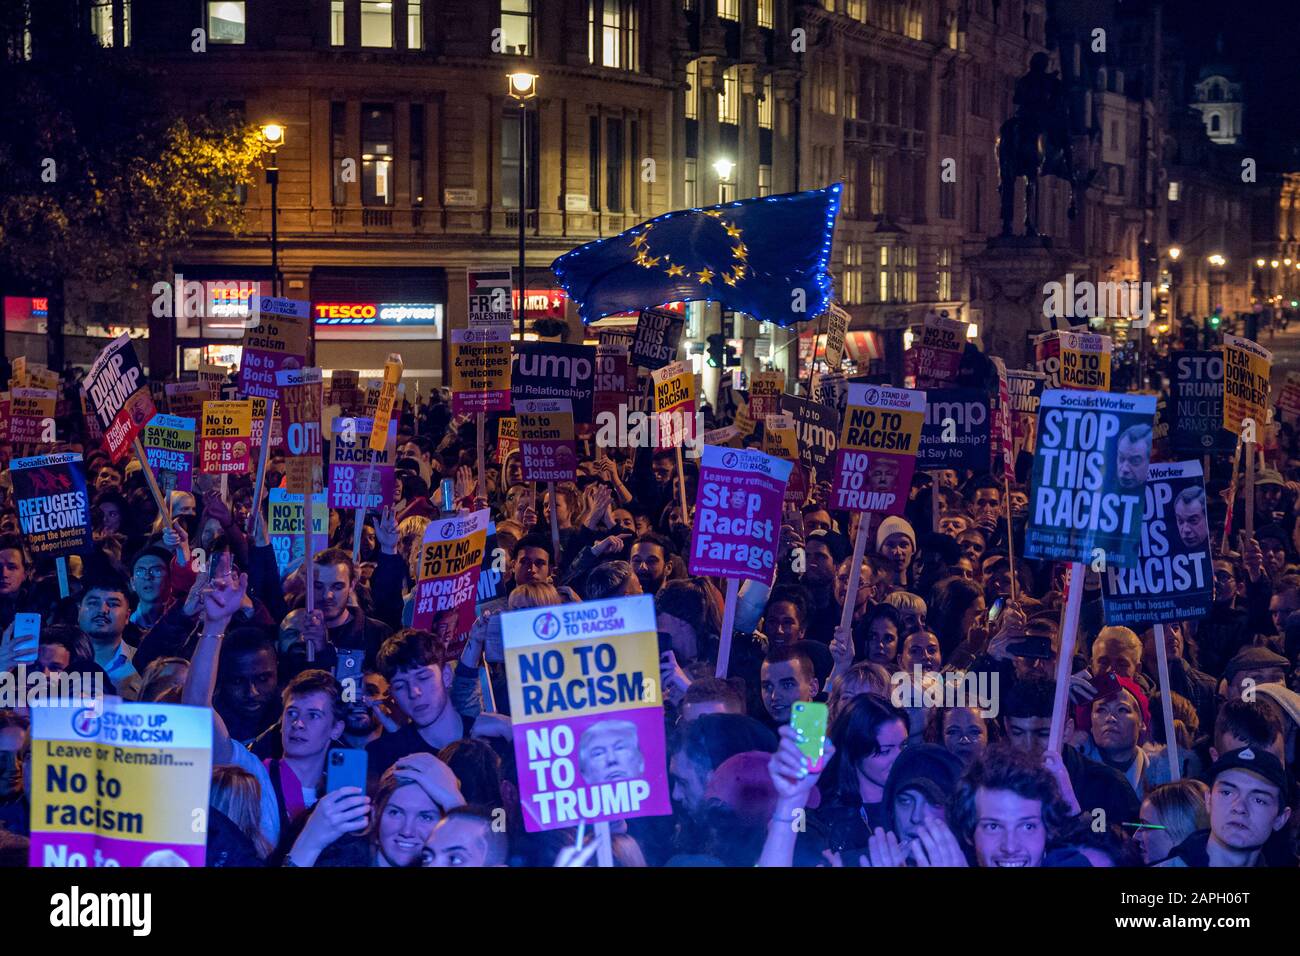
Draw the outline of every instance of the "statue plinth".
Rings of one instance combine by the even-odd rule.
[[[1043,286],[1054,281],[1062,281],[1068,271],[1083,276],[1088,265],[1071,252],[1052,249],[1048,238],[1036,236],[1005,236],[989,240],[985,251],[964,260],[972,275],[972,304],[983,312],[982,335],[985,354],[1002,357],[1009,368],[1032,367],[1033,356],[1027,335],[1048,331],[1056,327],[1043,311],[1046,294]]]

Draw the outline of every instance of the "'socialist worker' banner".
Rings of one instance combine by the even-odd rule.
[[[487,326],[475,328],[453,330],[451,334],[452,386],[452,406],[454,414],[502,411],[510,408],[511,339],[509,326]]]
[[[1089,333],[1059,332],[1060,387],[1068,389],[1093,389],[1103,391],[1109,390],[1112,343],[1110,336]]]
[[[250,397],[277,398],[275,374],[278,370],[301,368],[305,363],[305,359],[311,308],[308,302],[280,298],[260,297],[259,302],[259,325],[246,329],[242,344],[239,385],[241,394]]]
[[[329,505],[334,508],[345,509],[367,508],[380,509],[392,501],[395,483],[396,422],[390,419],[388,436],[384,451],[376,453],[368,444],[374,420],[367,418],[334,418],[332,425],[331,459],[329,469]]]
[[[689,571],[693,575],[747,578],[769,586],[775,571],[780,532],[782,503],[793,463],[752,449],[740,450],[706,446],[703,450],[692,532]]]
[[[1141,628],[1149,624],[1206,617],[1214,591],[1205,491],[1200,461],[1166,464],[1153,463],[1149,466],[1138,561],[1133,567],[1118,567],[1108,562],[1102,577],[1106,623]]]
[[[490,517],[487,509],[463,516],[455,516],[433,521],[426,527],[421,547],[420,574],[414,593],[412,628],[432,631],[442,651],[442,660],[448,664],[459,657],[474,619],[476,596]]]
[[[696,401],[694,374],[688,364],[678,361],[669,364],[653,372],[655,410],[657,414],[658,437],[655,446],[669,449],[695,442],[698,438],[694,429]]]
[[[516,403],[516,408],[522,467],[522,481],[575,481],[577,463],[572,404],[566,399],[547,399],[543,400],[526,400]]]
[[[1268,405],[1272,357],[1271,352],[1251,340],[1232,335],[1224,334],[1224,389],[1223,426],[1238,436],[1243,434],[1243,421],[1254,420],[1258,436],[1255,440],[1263,439],[1262,430],[1268,419]]]
[[[155,414],[155,407],[138,359],[128,335],[123,334],[103,349],[86,375],[84,387],[97,423],[102,431],[105,445],[115,462],[126,455],[135,439]]]
[[[29,864],[34,867],[205,866],[213,722],[208,708],[150,703],[125,703],[110,696],[85,705],[32,707],[31,823]]]
[[[838,447],[835,454],[832,496],[832,509],[901,514],[908,500],[925,412],[925,392],[915,390],[897,389],[861,383],[849,383],[846,408]]]
[[[192,488],[193,461],[196,444],[196,419],[158,413],[148,424],[143,432],[142,441],[148,461],[162,490],[166,493],[175,490],[189,492]]]
[[[32,557],[64,557],[80,553],[92,547],[92,525],[82,456],[74,452],[54,455],[14,459],[9,466],[21,529]]]
[[[1129,567],[1136,561],[1153,436],[1156,397],[1067,390],[1047,390],[1041,402],[1038,444],[1034,459],[1025,552],[1027,558],[1091,563],[1101,557],[1108,564]]]
[[[573,827],[582,820],[588,823],[670,814],[662,698],[656,691],[659,671],[656,617],[651,595],[513,611],[501,615],[521,806],[527,832]]]
[[[232,401],[204,402],[203,409],[199,471],[205,474],[242,474],[250,471],[250,457],[252,401]]]

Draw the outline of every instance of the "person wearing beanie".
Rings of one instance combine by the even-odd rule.
[[[1123,774],[1140,801],[1153,787],[1171,781],[1171,775],[1164,747],[1145,741],[1150,727],[1150,710],[1147,695],[1133,679],[1109,671],[1093,680],[1092,684],[1095,694],[1090,703],[1075,707],[1076,729],[1087,732],[1087,738],[1080,749],[1084,756],[1099,761]]]
[[[1211,828],[1194,833],[1175,848],[1169,859],[1157,865],[1164,867],[1249,867],[1266,865],[1265,846],[1273,835],[1285,827],[1291,816],[1290,784],[1282,763],[1276,756],[1262,749],[1247,747],[1222,754],[1210,770],[1211,785],[1207,801]]]
[[[910,582],[910,571],[912,560],[916,552],[917,536],[910,523],[900,516],[889,516],[882,521],[876,531],[875,548],[877,554],[882,560],[891,586],[907,587]]]
[[[938,745],[922,743],[910,746],[902,751],[892,767],[884,788],[883,806],[886,817],[886,828],[893,832],[902,847],[918,837],[919,830],[931,819],[944,819],[946,806],[955,790],[963,769],[960,758]]]

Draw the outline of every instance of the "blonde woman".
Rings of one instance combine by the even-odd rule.
[[[1156,864],[1171,856],[1175,848],[1194,833],[1209,828],[1210,823],[1206,800],[1209,788],[1202,782],[1194,779],[1183,779],[1155,787],[1142,802],[1140,813],[1141,826],[1133,837],[1143,853],[1144,862],[1149,865]]]
[[[274,848],[260,828],[261,810],[261,790],[257,778],[237,766],[222,765],[213,768],[210,792],[210,800],[213,808],[225,815],[250,841],[259,858],[266,860]]]
[[[517,586],[510,594],[508,600],[508,610],[514,610],[558,605],[564,602],[558,590],[550,583],[534,582]]]

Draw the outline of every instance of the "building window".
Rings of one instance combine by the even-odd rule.
[[[640,122],[634,119],[629,122],[629,210],[634,212],[643,208],[640,185],[642,181],[641,172],[641,145]]]
[[[605,144],[606,176],[606,208],[611,212],[624,212],[624,127],[622,118],[607,118],[605,125],[606,140]]]
[[[772,166],[761,164],[758,167],[758,196],[763,197],[771,194],[772,184],[771,185],[772,171]]]
[[[870,163],[870,182],[871,198],[870,215],[881,215],[885,212],[886,162],[884,156],[872,156]]]
[[[635,71],[639,69],[639,30],[637,0],[588,0],[589,62],[606,67]]]
[[[867,0],[847,0],[845,12],[848,17],[863,23],[868,22],[868,15]]]
[[[380,105],[368,104],[361,107],[362,163],[362,204],[387,206],[393,204],[393,168],[395,151],[394,138],[394,113],[392,105]]]
[[[600,199],[600,160],[601,144],[600,121],[599,116],[590,116],[589,121],[589,208],[593,211],[601,210]]]
[[[858,173],[858,163],[855,157],[847,156],[845,161],[841,202],[841,209],[844,217],[857,219],[857,209],[858,193],[857,189]]]
[[[345,5],[344,0],[331,0],[330,13],[331,46],[345,46]]]
[[[940,133],[946,135],[957,135],[957,88],[954,79],[943,82],[940,92]]]
[[[912,303],[918,301],[917,290],[917,249],[913,246],[903,246],[896,249],[895,264],[895,280],[894,293],[897,300],[906,303]]]
[[[215,44],[244,44],[246,40],[246,3],[242,0],[210,0],[207,4],[208,42]]]
[[[532,110],[523,110],[512,103],[505,107],[501,124],[502,146],[501,180],[502,188],[502,205],[507,208],[519,209],[519,125],[521,115],[526,117],[524,153],[526,201],[526,209],[537,209],[539,178],[537,112]]]
[[[719,123],[738,124],[740,100],[739,89],[739,74],[737,66],[732,66],[723,71],[723,89],[718,95],[718,105]]]
[[[736,200],[736,184],[734,179],[727,181],[719,180],[718,187],[718,194],[717,203],[724,204]]]
[[[114,47],[113,12],[113,0],[101,0],[93,3],[90,9],[90,25],[91,31],[102,47]]]
[[[1175,202],[1180,200],[1181,185],[1179,181],[1170,181],[1168,184],[1168,191],[1167,195],[1168,201]]]
[[[407,49],[415,51],[423,50],[424,46],[422,10],[422,0],[407,0]]]
[[[844,82],[843,117],[847,119],[857,119],[859,115],[859,95],[860,73],[856,59],[851,64],[847,65],[843,75]]]
[[[342,178],[342,164],[347,155],[346,122],[346,104],[342,102],[332,102],[330,109],[331,156],[333,181],[333,203],[337,206],[346,206],[346,185]]]
[[[866,265],[867,245],[860,243],[846,243],[844,251],[843,294],[843,304],[856,305],[866,303]]]
[[[823,60],[819,62],[814,74],[814,105],[817,110],[826,113],[836,113],[836,85],[838,81],[838,69],[835,63]]]
[[[878,301],[889,302],[890,274],[889,268],[890,264],[889,250],[888,246],[881,246],[879,250],[878,289]]]
[[[421,103],[413,103],[410,107],[410,141],[409,145],[411,172],[411,202],[413,206],[423,206],[425,201],[425,105]]]
[[[956,183],[941,180],[939,188],[939,218],[951,220],[956,218]]]
[[[685,118],[689,120],[698,119],[699,111],[699,90],[698,61],[692,60],[686,66],[685,114]]]
[[[906,7],[904,32],[907,37],[916,40],[923,40],[924,30],[924,20],[921,5],[917,0],[908,0]]]
[[[758,0],[757,7],[757,24],[759,28],[774,29],[774,0]]]
[[[719,18],[737,21],[740,19],[740,0],[717,0],[717,14]]]
[[[774,98],[772,78],[769,73],[763,77],[761,98],[758,104],[758,126],[763,129],[772,129],[774,113]]]
[[[391,48],[393,45],[392,0],[361,0],[361,46],[373,48]]]
[[[697,159],[687,158],[685,162],[685,191],[684,200],[686,208],[694,208],[698,205],[697,184]]]
[[[532,0],[501,0],[501,27],[504,50],[507,54],[524,55],[533,55],[533,9]]]
[[[952,301],[952,249],[945,247],[938,249],[936,266],[937,270],[937,300],[941,302]]]

